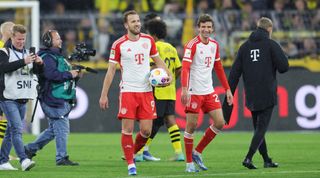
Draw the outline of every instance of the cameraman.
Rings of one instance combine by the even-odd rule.
[[[40,87],[39,98],[42,109],[48,119],[48,128],[42,132],[34,142],[30,143],[25,146],[26,153],[30,159],[35,156],[37,151],[41,149],[55,138],[56,144],[56,166],[77,166],[79,164],[70,160],[67,151],[67,139],[69,132],[69,120],[68,116],[72,108],[72,102],[76,99],[75,90],[75,80],[82,75],[79,70],[71,70],[71,65],[66,60],[62,54],[62,41],[58,32],[54,30],[49,30],[42,35],[42,42],[45,47],[38,52],[38,55],[43,58],[44,66],[44,72],[39,77],[39,83]]]

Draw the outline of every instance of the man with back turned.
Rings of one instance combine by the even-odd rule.
[[[256,151],[257,151],[258,149],[264,160],[264,168],[273,168],[278,167],[278,164],[273,162],[269,156],[267,151],[267,147],[265,139],[265,134],[268,128],[274,106],[277,104],[277,85],[276,72],[283,73],[287,71],[289,67],[288,60],[278,43],[271,39],[272,29],[272,22],[269,18],[263,17],[258,20],[256,31],[252,32],[249,38],[240,48],[234,63],[231,69],[229,77],[229,84],[232,92],[234,93],[241,75],[243,76],[244,85],[246,97],[246,105],[251,112],[254,129],[254,134],[247,154],[242,164],[249,169],[258,169],[252,162],[252,158]],[[227,122],[229,121],[232,109],[225,102],[223,106],[224,114]]]

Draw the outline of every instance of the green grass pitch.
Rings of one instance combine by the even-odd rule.
[[[142,162],[137,164],[138,177],[143,177],[158,178],[162,177],[175,178],[193,177],[250,178],[320,178],[320,132],[271,132],[267,133],[267,140],[269,147],[269,153],[275,161],[280,164],[280,168],[267,169],[263,168],[263,162],[258,152],[254,158],[254,164],[260,168],[256,170],[249,170],[243,167],[241,163],[247,151],[252,134],[249,132],[226,132],[220,134],[206,149],[203,154],[204,163],[210,169],[207,171],[202,171],[198,173],[185,173],[185,162],[172,162],[168,159],[173,156],[173,151],[167,133],[159,133],[151,146],[150,151],[156,156],[162,159],[158,162]],[[81,166],[75,167],[59,167],[55,166],[55,146],[54,141],[41,150],[35,158],[36,166],[30,172],[14,171],[0,171],[0,178],[51,178],[55,177],[60,178],[104,178],[127,177],[127,167],[125,162],[121,160],[122,152],[120,145],[120,134],[71,134],[69,140],[68,149],[71,160],[79,162]],[[35,137],[27,134],[24,138],[24,142],[32,141]],[[202,133],[196,133],[195,143],[198,143]],[[18,161],[10,161],[14,166],[20,168]]]

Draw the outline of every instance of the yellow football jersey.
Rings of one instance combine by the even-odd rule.
[[[0,41],[0,48],[3,48],[5,43],[1,40]]]
[[[176,86],[175,73],[176,69],[181,68],[181,63],[176,49],[170,44],[166,42],[162,41],[157,41],[156,44],[157,49],[161,58],[166,64],[168,68],[172,73],[173,79],[172,83],[168,86],[164,87],[155,87],[154,91],[155,95],[155,97],[159,100],[176,100]]]

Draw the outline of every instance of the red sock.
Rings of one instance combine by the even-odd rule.
[[[122,132],[121,143],[124,154],[125,157],[127,161],[128,165],[134,163],[133,158],[133,142],[132,135],[123,134]]]
[[[216,134],[217,133],[213,132],[213,131],[209,126],[205,132],[205,133],[202,138],[201,140],[195,149],[197,152],[202,153],[202,152],[207,145],[215,138]]]
[[[187,163],[191,163],[192,162],[192,158],[193,142],[193,138],[190,138],[184,137],[185,150],[186,154],[186,161]]]
[[[146,143],[148,139],[148,138],[143,137],[140,132],[136,135],[136,138],[134,148],[134,154],[136,154]]]

